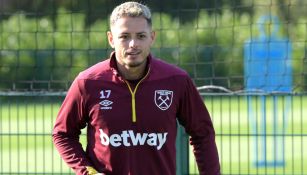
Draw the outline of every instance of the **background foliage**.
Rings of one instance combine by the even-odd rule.
[[[289,38],[293,45],[294,91],[301,91],[306,89],[306,40],[307,22],[305,9],[307,5],[303,0],[289,1],[238,1],[209,0],[205,1],[168,1],[164,2],[156,1],[142,1],[150,6],[153,12],[154,27],[158,34],[153,50],[154,55],[186,69],[198,85],[219,85],[235,90],[243,89],[244,83],[243,50],[244,42],[249,39],[258,37],[258,28],[257,19],[264,14],[277,15],[280,19],[280,27],[279,36]],[[47,90],[51,91],[66,90],[77,73],[90,66],[108,57],[111,50],[107,43],[106,32],[108,28],[108,16],[111,10],[119,1],[105,1],[92,0],[88,1],[30,0],[21,1],[13,0],[1,0],[0,29],[0,89],[11,90]],[[268,24],[268,31],[272,28],[272,24]]]

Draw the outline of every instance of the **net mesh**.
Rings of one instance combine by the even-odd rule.
[[[251,51],[248,56],[243,54],[253,46],[245,48],[248,41],[252,45],[258,42],[267,48],[275,42],[270,36],[274,35],[279,39],[284,39],[292,49],[286,51],[282,48],[276,51],[287,52],[286,56],[280,55],[277,59],[287,59],[292,71],[291,92],[306,92],[306,86],[306,13],[305,9],[307,5],[305,1],[233,1],[225,2],[214,0],[207,4],[201,1],[194,1],[188,4],[183,1],[174,4],[172,1],[163,5],[149,2],[146,3],[152,7],[154,28],[157,32],[157,38],[152,50],[154,55],[183,68],[190,74],[198,86],[207,85],[221,86],[233,90],[243,90],[246,86],[246,80],[254,76],[253,74],[246,74],[244,63],[248,59],[254,58],[258,51]],[[48,7],[42,8],[41,1],[29,0],[26,7],[25,2],[1,0],[0,15],[0,90],[5,91],[64,91],[68,89],[71,82],[78,73],[88,67],[107,58],[112,50],[108,44],[106,36],[108,29],[108,17],[111,7],[117,2],[75,1],[69,1],[61,3],[57,1],[48,1]],[[258,79],[274,76],[284,77],[288,76],[286,68],[272,74],[267,69],[261,74],[255,75]],[[262,49],[267,54],[266,59],[259,63],[268,69],[272,66],[269,61],[272,49]],[[258,20],[264,15],[270,15],[278,18],[278,22],[270,19],[264,22]],[[103,5],[107,7],[97,9],[96,5]],[[266,37],[264,40],[258,40],[264,33]],[[260,31],[259,26],[265,30]],[[256,63],[248,60],[252,64]]]
[[[158,34],[152,49],[154,55],[186,70],[193,79],[205,101],[212,118],[216,133],[216,140],[219,152],[222,174],[306,174],[306,150],[307,121],[305,108],[307,101],[305,93],[307,89],[306,69],[307,23],[307,0],[244,0],[235,0],[225,1],[221,0],[167,1],[158,0],[156,1],[142,1],[150,7],[153,13],[153,28]],[[63,1],[49,0],[44,1],[38,0],[0,0],[0,174],[73,174],[55,150],[50,137],[56,114],[71,83],[78,73],[94,64],[107,58],[112,50],[108,44],[106,36],[109,27],[108,17],[112,9],[120,1],[74,0]],[[177,174],[198,174],[192,149],[187,146],[187,135],[180,129],[177,140]],[[81,142],[86,143],[85,135],[81,134]]]

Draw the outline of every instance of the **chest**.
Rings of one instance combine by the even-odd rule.
[[[87,112],[90,120],[89,123],[94,126],[100,128],[111,128],[117,130],[126,129],[149,130],[166,130],[171,126],[176,127],[176,116],[179,105],[179,97],[180,91],[173,84],[160,82],[150,82],[152,83],[145,82],[140,84],[136,90],[129,91],[128,85],[124,82],[120,84],[110,83],[95,83],[88,88],[90,90],[88,99],[87,100]],[[135,117],[135,121],[133,121],[133,116]]]

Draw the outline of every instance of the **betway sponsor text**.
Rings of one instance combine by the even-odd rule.
[[[135,146],[142,145],[146,144],[150,146],[155,146],[157,150],[160,150],[166,141],[167,139],[167,132],[161,133],[134,133],[133,130],[125,130],[120,134],[113,134],[109,136],[101,129],[99,129],[100,133],[101,144],[105,145],[106,146],[111,145],[115,147],[124,146],[128,147],[131,146]]]

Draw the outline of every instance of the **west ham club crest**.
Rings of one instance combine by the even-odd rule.
[[[172,102],[173,95],[173,91],[165,90],[156,90],[155,93],[154,101],[155,101],[156,106],[162,110],[166,110],[171,106]]]

